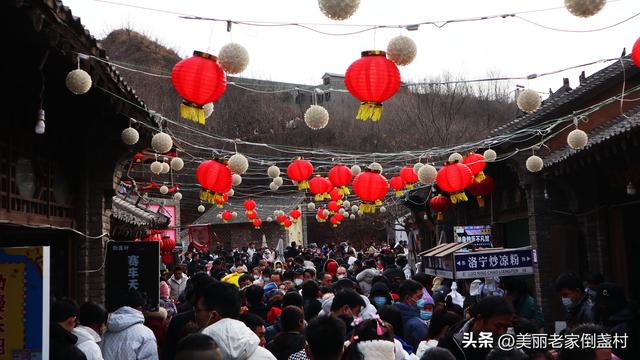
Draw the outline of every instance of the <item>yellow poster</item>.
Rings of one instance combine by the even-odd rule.
[[[13,358],[12,353],[12,349],[19,349],[24,347],[24,338],[25,334],[24,321],[24,301],[25,293],[24,289],[25,279],[25,263],[0,263],[0,360],[10,360]]]

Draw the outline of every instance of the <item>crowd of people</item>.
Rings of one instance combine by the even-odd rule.
[[[356,360],[413,360],[546,359],[579,360],[638,359],[638,311],[625,297],[624,289],[595,275],[583,282],[572,274],[561,274],[555,284],[559,302],[565,306],[567,317],[563,334],[603,336],[616,334],[628,336],[626,347],[577,347],[557,349],[547,345],[505,349],[498,346],[497,339],[507,333],[519,338],[526,334],[544,334],[545,320],[526,282],[519,277],[489,278],[470,281],[455,281],[427,275],[412,267],[407,260],[407,244],[399,243],[395,247],[370,245],[358,251],[348,243],[301,247],[293,243],[280,254],[268,249],[258,249],[251,242],[247,247],[230,251],[218,248],[206,253],[189,251],[181,256],[181,263],[161,275],[159,308],[145,310],[146,296],[133,289],[124,294],[119,308],[109,314],[100,304],[89,302],[79,307],[70,299],[59,299],[53,303],[51,311],[51,360],[100,359],[110,360],[133,359],[201,359]],[[469,346],[469,339],[492,335],[490,346]]]

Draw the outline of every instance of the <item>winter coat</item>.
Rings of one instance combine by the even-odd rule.
[[[426,340],[421,342],[416,352],[416,357],[421,358],[426,351],[431,348],[439,346],[438,345],[438,340],[432,339],[428,340]]]
[[[570,306],[568,310],[568,319],[567,323],[570,329],[572,329],[579,325],[587,323],[593,323],[595,318],[593,308],[593,303],[589,299],[588,295],[585,293],[581,299],[577,303]]]
[[[272,341],[267,344],[266,348],[279,360],[288,360],[289,356],[303,349],[305,344],[305,339],[303,334],[299,332],[284,332],[277,335]]]
[[[166,338],[170,340],[165,343],[163,350],[163,359],[169,360],[173,360],[176,352],[176,346],[179,341],[187,335],[189,334],[189,324],[190,324],[197,329],[194,309],[190,310],[179,314],[173,317],[170,322],[166,334]]]
[[[173,275],[167,282],[170,288],[170,297],[175,300],[176,299],[183,293],[186,288],[188,278],[187,278],[184,274],[180,280],[176,279]]]
[[[322,304],[318,299],[312,298],[305,298],[304,301],[304,315],[305,319],[307,322],[318,316],[318,315],[322,309]]]
[[[77,338],[76,347],[83,352],[88,360],[103,360],[102,352],[100,347],[98,344],[101,340],[100,335],[96,331],[89,327],[78,325],[72,332]]]
[[[404,338],[407,343],[415,349],[417,349],[420,342],[427,338],[427,327],[419,317],[419,310],[404,303],[398,302],[393,305],[400,311],[403,322]]]
[[[223,360],[277,360],[269,351],[264,348],[259,346],[260,341],[257,335],[243,323],[237,320],[226,318],[218,321],[202,330],[202,333],[211,337],[219,347]]]
[[[159,349],[162,349],[164,347],[166,335],[167,325],[166,318],[167,320],[167,311],[163,308],[159,306],[158,311],[154,312],[147,312],[143,314],[145,318],[144,325],[153,331]]]
[[[75,346],[78,340],[77,336],[67,331],[57,323],[52,323],[50,331],[50,360],[85,360],[87,359],[83,352]]]
[[[369,296],[371,290],[373,278],[377,276],[381,275],[381,271],[373,268],[368,268],[357,274],[356,281],[358,281],[360,288],[365,296]]]
[[[446,348],[455,356],[456,360],[484,360],[492,348],[483,348],[479,347],[475,348],[470,346],[466,348],[463,347],[463,342],[464,334],[472,332],[474,318],[465,322],[463,322],[454,327],[446,336],[439,340],[438,347]]]
[[[266,322],[267,320],[267,307],[264,303],[260,302],[259,304],[253,306],[249,306],[248,308],[248,312],[258,316],[264,321]]]
[[[108,331],[104,334],[101,346],[105,360],[120,360],[125,359],[129,360],[138,359],[158,359],[158,353],[156,339],[153,331],[144,325],[144,316],[141,312],[130,307],[124,306],[111,313],[108,319],[107,324]]]
[[[517,300],[513,303],[517,315],[523,318],[530,320],[536,321],[538,327],[544,327],[544,316],[535,302],[535,300],[529,294],[527,296]]]
[[[612,335],[616,334],[620,336],[627,334],[627,348],[614,348],[612,352],[624,360],[631,359],[638,359],[640,348],[639,342],[640,338],[640,334],[638,328],[640,325],[640,320],[637,314],[629,307],[625,307],[602,322],[606,328],[608,333]]]

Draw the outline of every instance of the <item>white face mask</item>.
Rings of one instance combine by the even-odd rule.
[[[298,286],[302,285],[303,281],[303,279],[296,278],[298,279],[294,279],[294,283],[297,287]]]
[[[338,275],[337,276],[338,279],[342,279],[346,277],[346,275],[342,274]]]

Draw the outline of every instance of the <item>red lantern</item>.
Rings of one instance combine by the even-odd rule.
[[[329,220],[332,225],[332,227],[337,227],[339,224],[340,223],[336,217],[337,216],[332,216]]]
[[[404,180],[399,176],[395,176],[390,179],[389,183],[391,187],[395,192],[396,197],[402,197],[404,194],[403,188],[404,189],[406,184]]]
[[[339,213],[338,213],[334,215],[334,218],[336,218],[338,222],[339,225],[343,220],[344,220],[345,216]]]
[[[223,210],[222,216],[223,222],[226,223],[232,219],[233,218],[233,214],[230,211],[226,210],[224,212]]]
[[[339,211],[340,209],[340,205],[335,201],[330,201],[327,205],[327,207],[331,213],[335,213]]]
[[[479,207],[485,207],[485,201],[484,197],[485,197],[493,192],[496,186],[495,181],[491,176],[485,175],[485,177],[482,181],[478,182],[473,182],[467,187],[467,191],[476,197]]]
[[[291,220],[287,217],[283,222],[283,225],[285,229],[287,229],[293,224]]]
[[[349,167],[342,164],[340,164],[331,168],[328,174],[329,179],[334,186],[344,195],[348,196],[350,193],[348,186],[351,182],[353,178],[353,175]]]
[[[173,261],[173,257],[171,253],[169,252],[166,252],[162,253],[162,260],[163,264],[168,265],[170,265]]]
[[[260,227],[262,224],[262,220],[258,218],[257,218],[253,220],[253,225],[255,229],[260,229]]]
[[[161,251],[165,252],[169,252],[173,250],[176,246],[176,241],[168,236],[163,236],[161,242],[160,240],[160,245]]]
[[[486,162],[484,156],[476,153],[472,153],[463,158],[463,164],[467,165],[471,171],[475,178],[475,182],[481,182],[485,177],[483,171],[486,165]]]
[[[251,211],[253,212],[247,212],[246,215],[249,220],[253,220],[257,218],[258,215],[256,211]]]
[[[225,192],[221,198],[217,198],[213,200],[218,208],[222,208],[225,202],[226,203],[228,200],[228,196]]]
[[[247,211],[245,213],[248,217],[250,213],[255,213],[254,209],[256,208],[256,204],[254,200],[250,199],[249,199],[245,201],[243,205],[246,210]]]
[[[333,188],[329,193],[330,199],[335,202],[339,205],[342,203],[343,193],[336,188]]]
[[[418,182],[418,177],[414,170],[412,166],[404,166],[400,171],[400,176],[405,183],[407,184],[404,186],[408,189],[413,189],[413,184],[417,182]]]
[[[232,182],[232,174],[228,167],[223,163],[217,160],[208,160],[201,163],[196,170],[196,177],[198,182],[202,188],[200,195],[200,200],[211,203],[215,203],[218,207],[222,207],[222,203],[226,202],[225,198],[226,194],[231,190]]]
[[[366,168],[365,171],[356,176],[353,182],[353,189],[356,194],[362,201],[359,209],[364,213],[375,213],[376,207],[382,205],[382,201],[388,192],[389,186],[387,179],[378,172]]]
[[[319,222],[325,222],[327,218],[327,217],[324,213],[325,208],[320,208],[317,210],[316,217],[317,217]]]
[[[290,211],[290,217],[295,221],[300,218],[301,214],[301,211],[297,209],[294,209]]]
[[[632,52],[631,57],[635,65],[639,68],[640,68],[640,38],[639,38],[634,45],[633,48]]]
[[[398,68],[392,61],[388,60],[384,51],[373,50],[361,52],[362,57],[350,65],[346,72],[344,80],[346,88],[355,97],[361,101],[361,105],[356,118],[364,121],[370,118],[374,121],[380,120],[383,108],[382,103],[396,93],[400,86],[400,74]]]
[[[318,202],[323,201],[325,198],[329,198],[329,194],[328,194],[332,187],[330,182],[325,178],[319,175],[309,180],[309,189],[312,194],[314,194],[314,200]]]
[[[433,196],[429,202],[429,206],[435,211],[437,212],[437,220],[441,222],[444,218],[444,213],[450,209],[453,205],[449,198],[441,195]]]
[[[203,108],[205,104],[212,103],[221,97],[225,91],[227,85],[225,73],[219,65],[215,56],[202,52],[194,51],[193,56],[182,60],[174,66],[171,75],[173,86],[183,99],[180,107],[181,117],[195,121],[201,124],[205,124],[205,113]]]
[[[287,174],[290,179],[297,182],[298,190],[304,190],[309,188],[308,180],[311,176],[313,172],[313,168],[312,164],[307,160],[302,159],[304,158],[300,158],[295,160],[288,166],[287,170]]]
[[[451,202],[455,204],[458,202],[467,201],[468,199],[465,194],[464,189],[473,181],[473,177],[471,171],[467,165],[462,164],[455,162],[451,162],[439,170],[436,177],[436,182],[439,188],[444,191],[450,193]]]
[[[283,225],[288,218],[286,215],[279,215],[277,218],[278,223],[281,225]]]

